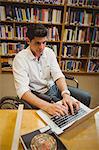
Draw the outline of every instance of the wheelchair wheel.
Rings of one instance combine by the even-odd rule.
[[[21,104],[21,103],[18,99],[18,98],[10,96],[6,96],[6,97],[1,98],[0,103],[0,109],[18,109],[19,104]]]
[[[9,96],[4,96],[6,97],[2,97],[0,101],[0,109],[18,109],[19,104],[23,104],[24,105],[24,109],[39,109],[36,107],[31,105],[27,102],[22,99],[17,98],[19,97]]]

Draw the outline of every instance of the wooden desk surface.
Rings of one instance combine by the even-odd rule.
[[[70,127],[70,128],[64,131],[64,133],[59,136],[59,137],[66,146],[67,146],[68,150],[99,150],[99,136],[97,136],[97,132],[95,122],[94,116],[93,114],[90,118],[85,120],[85,121],[78,125],[74,127]],[[17,112],[17,110],[0,110],[0,150],[10,150],[11,148],[11,144],[13,136],[14,126],[15,128],[15,123]],[[23,115],[21,130],[21,134],[29,133],[30,132],[43,127],[45,126],[45,124],[38,116],[35,112],[36,111],[30,110],[24,110]],[[19,150],[22,150],[22,147],[20,143],[19,146]]]
[[[14,111],[10,110],[12,111],[6,110],[0,110],[0,150],[10,150],[11,149],[11,145],[13,137],[14,130],[15,126],[15,123],[17,115],[17,111]]]

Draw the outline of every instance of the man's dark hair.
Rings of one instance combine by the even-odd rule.
[[[28,25],[28,29],[26,35],[30,40],[30,41],[36,37],[43,37],[47,36],[47,28],[42,24],[34,24],[29,26]]]

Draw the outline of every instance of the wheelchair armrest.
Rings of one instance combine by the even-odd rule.
[[[74,76],[69,75],[65,75],[65,77],[66,79],[74,81],[76,84],[77,89],[79,86],[78,80],[73,77]]]

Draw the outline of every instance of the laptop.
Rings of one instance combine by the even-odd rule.
[[[36,112],[44,122],[48,125],[49,125],[53,132],[54,132],[58,135],[64,132],[65,129],[68,128],[78,120],[79,120],[90,113],[91,111],[92,113],[92,110],[86,106],[84,104],[80,103],[80,108],[78,112],[74,113],[74,115],[70,115],[66,116],[68,115],[60,116],[52,116],[47,113],[44,111],[40,109],[36,111]],[[75,100],[72,96],[71,98],[74,100]],[[61,101],[57,102],[60,103],[61,103]]]

